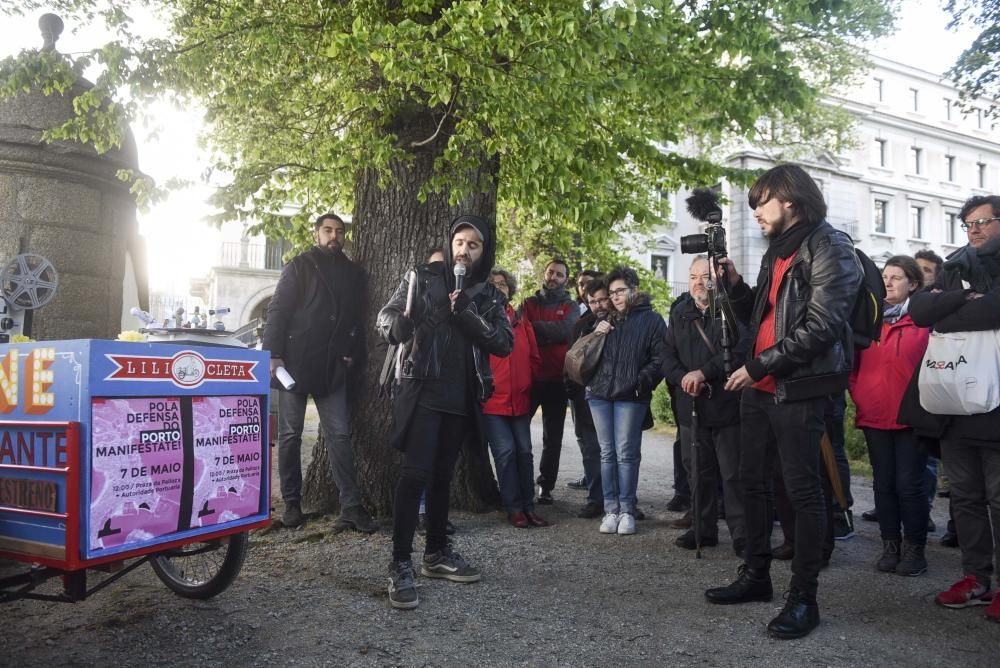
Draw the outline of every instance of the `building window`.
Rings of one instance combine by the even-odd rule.
[[[976,109],[977,123],[977,129],[983,129],[983,109]]]
[[[981,162],[977,163],[978,183],[978,188],[986,188],[986,164]]]
[[[944,98],[944,104],[945,120],[952,121],[952,100],[949,98]]]
[[[887,217],[889,204],[887,200],[879,199],[875,199],[873,210],[873,226],[874,232],[883,234],[887,233]]]
[[[958,213],[951,211],[946,211],[945,214],[946,236],[947,243],[951,244],[955,244],[957,243],[956,239],[960,238],[958,231],[960,229],[959,224]]]
[[[911,238],[916,239],[923,239],[924,208],[920,206],[912,205],[910,207],[911,234]]]
[[[887,140],[879,138],[875,139],[875,155],[878,165],[882,167],[886,167],[888,158],[887,151]]]
[[[910,88],[910,90],[912,101],[912,109],[914,112],[919,111],[919,93],[918,89]]]
[[[922,174],[922,149],[917,147],[911,147],[910,151],[911,157],[911,168],[914,174]]]
[[[946,169],[947,179],[949,182],[953,182],[956,180],[955,169],[956,165],[956,161],[955,157],[950,155],[945,155],[946,165]]]
[[[883,79],[879,78],[874,78],[873,80],[875,91],[876,99],[879,103],[884,101],[884,83]]]

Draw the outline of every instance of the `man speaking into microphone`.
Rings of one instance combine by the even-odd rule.
[[[748,200],[754,215],[769,243],[753,290],[743,282],[731,260],[723,257],[735,315],[748,324],[753,348],[748,362],[730,375],[724,390],[743,391],[741,401],[741,441],[740,474],[744,495],[744,513],[747,538],[745,560],[737,580],[730,585],[705,591],[710,603],[729,604],[772,600],[770,535],[774,516],[769,480],[777,458],[787,492],[796,513],[793,573],[783,610],[766,626],[770,636],[785,639],[804,637],[820,623],[816,598],[826,521],[821,479],[820,444],[824,428],[825,397],[846,389],[854,355],[849,318],[864,277],[850,237],[825,222],[827,207],[818,186],[801,167],[785,163],[767,171],[750,187]]]
[[[446,534],[452,473],[463,442],[472,431],[478,429],[480,404],[492,395],[493,385],[489,354],[505,358],[513,349],[513,333],[505,310],[506,298],[488,279],[495,257],[495,237],[486,222],[477,216],[467,215],[457,217],[449,227],[448,260],[423,265],[402,282],[378,316],[377,327],[389,344],[402,346],[390,444],[404,453],[401,474],[395,493],[393,520],[393,554],[389,569],[389,597],[392,607],[409,610],[419,605],[411,559],[413,536],[417,525],[420,496],[426,486],[426,546],[420,569],[422,576],[466,583],[478,581],[481,574],[450,547]]]

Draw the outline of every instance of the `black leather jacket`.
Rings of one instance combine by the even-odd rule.
[[[409,285],[408,274],[401,282],[387,304],[379,311],[376,327],[383,338],[392,345],[403,344],[402,361],[398,374],[398,378],[419,380],[440,377],[443,355],[457,353],[451,346],[451,329],[441,325],[451,317],[471,343],[477,382],[477,395],[480,402],[487,400],[493,394],[493,378],[488,356],[508,357],[513,347],[513,332],[505,311],[506,298],[490,283],[482,283],[466,289],[459,303],[460,311],[451,313],[443,263],[431,263],[417,268],[417,281],[410,323],[403,323]]]
[[[800,246],[783,280],[776,299],[776,343],[747,363],[747,370],[756,381],[769,374],[775,377],[777,402],[794,401],[824,396],[846,389],[853,362],[853,339],[849,324],[849,318],[863,279],[863,272],[850,237],[823,220]],[[732,306],[737,317],[749,324],[751,352],[767,307],[773,267],[765,254],[755,288],[751,289],[741,281],[732,291]]]

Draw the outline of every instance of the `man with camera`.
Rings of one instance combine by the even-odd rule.
[[[689,271],[688,293],[681,296],[671,311],[665,342],[663,372],[666,379],[675,389],[683,463],[695,483],[693,487],[699,516],[691,519],[700,523],[700,546],[718,545],[718,483],[721,476],[726,509],[726,518],[736,554],[742,556],[745,545],[742,499],[739,477],[740,437],[739,393],[725,390],[724,346],[736,341],[741,331],[730,331],[735,335],[723,341],[722,326],[736,327],[736,323],[725,324],[710,309],[710,263],[706,257],[699,255],[694,258]],[[686,549],[696,549],[695,531],[689,530],[676,539],[675,544]],[[732,363],[742,365],[746,344],[745,340],[732,351]],[[693,431],[692,409],[697,410],[697,433]],[[692,458],[692,448],[696,442],[700,452]],[[692,467],[697,459],[697,471]]]
[[[827,208],[821,192],[811,177],[799,166],[784,163],[767,171],[751,186],[748,199],[756,219],[769,242],[754,289],[748,287],[729,258],[719,260],[725,268],[719,279],[729,283],[734,313],[749,326],[752,349],[748,362],[730,375],[724,390],[743,391],[740,473],[743,486],[747,542],[745,560],[734,583],[705,591],[709,603],[730,604],[772,600],[770,535],[774,517],[769,481],[775,460],[779,462],[788,495],[796,512],[795,553],[792,563],[792,577],[784,608],[766,627],[770,636],[785,639],[804,637],[820,623],[816,596],[826,524],[825,503],[822,491],[820,444],[824,429],[824,410],[828,394],[845,391],[853,361],[853,341],[849,321],[864,275],[850,238],[825,221]]]
[[[948,590],[937,595],[936,601],[945,607],[958,608],[987,604],[986,617],[1000,623],[1000,596],[994,595],[991,579],[1000,560],[1000,436],[1000,406],[985,413],[937,415],[942,458],[947,462],[952,512],[962,554],[963,577]],[[909,311],[917,326],[932,327],[935,333],[973,332],[1000,329],[1000,196],[973,196],[964,203],[959,215],[968,237],[968,245],[950,255],[936,281],[929,290],[918,292],[911,297]],[[976,362],[988,363],[990,355],[975,356],[975,347],[969,337],[961,349],[969,356],[970,372],[962,375],[974,376]],[[996,374],[995,368],[978,370],[985,374]],[[908,400],[904,397],[901,420]]]

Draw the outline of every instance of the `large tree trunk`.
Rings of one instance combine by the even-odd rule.
[[[368,356],[367,363],[351,391],[353,440],[359,484],[372,510],[380,514],[390,513],[402,455],[387,445],[387,436],[391,423],[390,402],[387,397],[378,397],[378,377],[387,349],[374,329],[376,316],[410,267],[426,261],[431,249],[444,245],[449,221],[461,213],[477,214],[495,228],[498,161],[481,155],[469,157],[470,171],[482,191],[451,207],[448,192],[431,194],[421,203],[417,195],[433,173],[434,163],[447,142],[447,132],[442,132],[435,141],[412,151],[410,160],[392,165],[393,180],[381,179],[371,170],[362,170],[356,179],[353,227],[354,257],[368,273],[367,309],[364,317]],[[466,439],[453,483],[453,503],[459,507],[479,511],[496,507],[500,500],[485,444]],[[328,508],[336,505],[336,491],[321,441],[317,443],[305,482],[307,506]],[[390,130],[404,147],[432,136],[438,128],[438,120],[425,113],[403,119]]]

